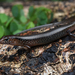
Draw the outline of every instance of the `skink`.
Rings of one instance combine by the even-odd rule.
[[[71,32],[75,30],[75,16],[73,17],[72,17],[68,19],[67,19],[64,21],[56,23],[57,25],[55,28],[46,32],[40,33],[35,35],[21,36],[17,35],[5,36],[0,39],[0,44],[8,44],[12,45],[23,46],[29,48],[33,46],[42,45],[52,42],[64,36],[68,35],[68,32]],[[36,27],[29,30],[35,29],[33,30],[35,30],[42,27],[46,27],[46,25],[44,26]],[[47,25],[47,27],[53,26],[51,25]]]

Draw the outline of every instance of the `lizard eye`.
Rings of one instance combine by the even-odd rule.
[[[5,39],[5,41],[8,41],[8,39]]]

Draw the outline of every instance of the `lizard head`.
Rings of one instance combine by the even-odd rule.
[[[19,44],[18,38],[17,40],[14,36],[5,36],[0,39],[0,44],[6,44],[15,45]]]
[[[5,36],[1,38],[0,41],[1,44],[7,44],[9,41],[9,37],[7,36]]]

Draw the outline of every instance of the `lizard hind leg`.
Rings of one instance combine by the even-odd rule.
[[[75,34],[73,34],[69,31],[71,30],[69,30],[67,31],[69,35],[75,38]]]
[[[69,33],[69,35],[74,37],[75,39],[75,34]]]

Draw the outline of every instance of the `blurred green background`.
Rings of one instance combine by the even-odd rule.
[[[35,27],[36,26],[43,25],[49,23],[50,23],[53,18],[53,13],[50,9],[43,7],[34,8],[34,6],[30,6],[28,12],[27,16],[24,15],[23,6],[24,5],[17,4],[19,5],[14,5],[11,9],[12,16],[7,15],[3,13],[0,13],[0,38],[5,35],[13,35],[24,30]]]

